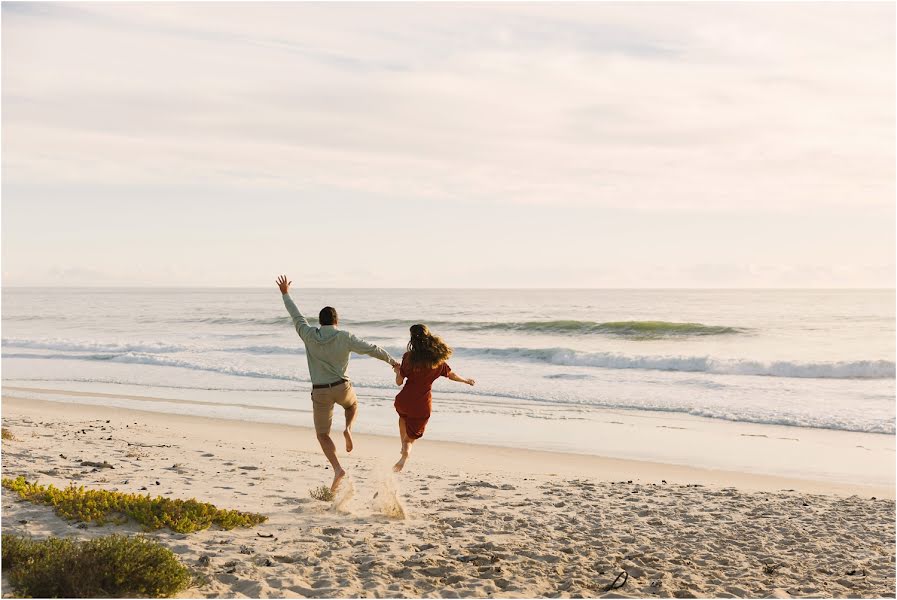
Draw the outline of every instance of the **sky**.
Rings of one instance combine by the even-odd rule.
[[[2,3],[2,284],[10,286],[265,286],[281,273],[306,287],[895,287],[895,3],[211,3]]]

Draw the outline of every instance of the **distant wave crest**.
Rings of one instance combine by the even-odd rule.
[[[659,321],[625,321],[603,322],[572,320],[551,320],[545,321],[478,322],[474,321],[441,321],[427,322],[431,327],[470,331],[509,331],[513,332],[570,335],[607,335],[638,339],[738,334],[747,332],[747,329],[738,327]],[[368,321],[351,323],[356,326],[408,326],[410,322],[391,320],[385,321]]]
[[[561,333],[600,334],[637,338],[648,338],[686,336],[723,335],[742,333],[745,329],[735,327],[707,325],[699,323],[684,323],[660,321],[633,321],[599,322],[571,320],[561,320],[557,321],[534,321],[484,324],[483,329],[508,330],[530,332]]]
[[[250,317],[202,317],[188,318],[168,319],[163,322],[188,324],[186,323],[193,323],[219,325],[291,325],[291,319],[285,316],[275,317],[258,318]],[[138,322],[145,323],[160,322],[154,319],[138,319]]]
[[[663,338],[739,334],[748,332],[746,328],[720,325],[708,325],[700,323],[656,321],[618,321],[604,322],[573,320],[549,320],[541,321],[426,321],[430,327],[466,331],[503,331],[542,334],[573,335],[607,335],[640,340]],[[291,320],[287,317],[196,317],[176,319],[170,322],[186,324],[265,326],[279,326],[290,325]],[[415,321],[396,319],[345,321],[346,325],[352,327],[407,328]],[[314,326],[318,322],[309,316],[309,323]]]

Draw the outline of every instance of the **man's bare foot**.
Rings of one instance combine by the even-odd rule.
[[[346,449],[347,453],[351,453],[354,447],[352,435],[349,429],[344,430],[344,434],[346,445]]]
[[[335,472],[335,473],[333,482],[331,486],[331,492],[335,493],[339,486],[342,480],[346,475],[345,470],[341,469]]]

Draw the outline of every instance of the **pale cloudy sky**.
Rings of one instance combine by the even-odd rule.
[[[309,287],[672,287],[895,286],[895,3],[534,3],[522,4],[100,3],[3,3],[2,7],[2,268],[4,285],[270,285],[280,271]]]

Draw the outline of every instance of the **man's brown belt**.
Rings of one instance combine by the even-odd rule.
[[[344,378],[336,382],[328,384],[313,384],[312,388],[314,389],[331,388],[336,386],[341,385],[347,382]]]

